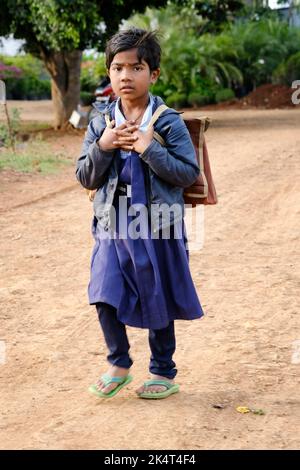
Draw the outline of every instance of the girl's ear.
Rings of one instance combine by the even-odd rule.
[[[157,69],[151,72],[151,84],[157,83],[156,82],[160,74],[160,68]]]

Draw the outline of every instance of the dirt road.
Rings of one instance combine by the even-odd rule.
[[[93,244],[90,232],[92,209],[83,189],[75,183],[73,166],[58,176],[21,176],[18,181],[9,171],[0,173],[1,200],[0,227],[0,299],[2,363],[0,367],[1,395],[0,448],[5,449],[248,449],[300,448],[300,409],[299,384],[300,356],[299,305],[299,261],[300,201],[299,168],[300,136],[299,129],[300,109],[289,110],[210,112],[214,121],[206,136],[219,199],[218,206],[205,208],[203,249],[191,253],[191,270],[206,316],[201,320],[176,322],[177,350],[175,355],[181,392],[165,400],[149,401],[136,398],[134,390],[148,375],[149,350],[146,330],[127,328],[134,362],[132,372],[135,381],[111,400],[98,400],[87,393],[87,388],[106,368],[106,350],[94,309],[88,305],[86,289],[89,277],[89,260]],[[65,147],[75,162],[81,145],[82,135],[52,137],[53,145]],[[237,405],[264,410],[264,415],[237,413]],[[2,352],[6,345],[6,361]]]

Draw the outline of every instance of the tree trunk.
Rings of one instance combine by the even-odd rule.
[[[82,51],[78,50],[68,51],[51,52],[46,54],[42,51],[42,58],[51,76],[51,86],[52,100],[54,108],[55,119],[54,124],[55,130],[66,126],[71,115],[74,109],[77,109],[80,97],[80,71],[82,56]]]

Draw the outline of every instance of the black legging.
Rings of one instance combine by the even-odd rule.
[[[133,363],[129,353],[130,345],[127,337],[126,326],[117,319],[117,310],[112,306],[106,303],[101,302],[96,304],[97,311],[99,320],[109,352],[107,359],[110,364],[129,369]],[[174,321],[170,321],[169,325],[165,328],[157,330],[149,329],[149,343],[151,351],[149,370],[152,374],[163,376],[167,378],[172,379],[176,376],[177,372],[176,365],[172,358],[176,348],[176,344],[174,326]]]

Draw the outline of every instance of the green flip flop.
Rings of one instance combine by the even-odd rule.
[[[105,386],[107,386],[112,383],[118,383],[120,384],[108,393],[105,393],[99,390],[98,391],[97,384],[95,384],[91,385],[88,390],[91,393],[99,397],[106,398],[110,398],[117,394],[125,385],[129,384],[132,380],[133,379],[131,375],[128,375],[124,377],[112,377],[107,374],[105,374],[101,376],[101,380],[102,380]]]
[[[174,393],[180,392],[179,391],[179,385],[177,384],[173,384],[166,380],[160,379],[162,380],[160,380],[153,379],[145,382],[144,383],[145,386],[154,385],[162,385],[166,387],[166,390],[161,392],[143,392],[138,394],[139,398],[154,399],[158,399],[165,398]]]

